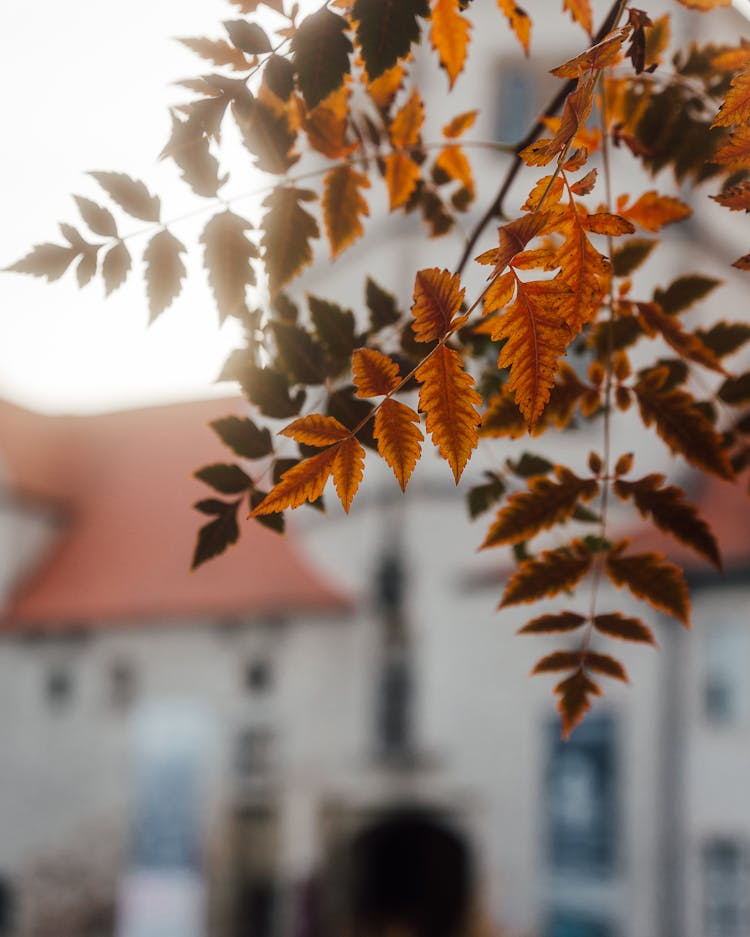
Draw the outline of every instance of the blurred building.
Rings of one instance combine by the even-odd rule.
[[[546,641],[514,636],[524,612],[494,612],[503,572],[500,554],[474,554],[478,540],[442,464],[419,466],[408,498],[368,459],[368,481],[349,517],[304,510],[285,539],[251,522],[243,523],[239,545],[193,573],[187,572],[198,517],[189,505],[206,493],[190,472],[226,454],[205,423],[241,409],[240,402],[221,400],[86,417],[48,417],[1,405],[4,604],[0,659],[0,933],[8,935],[211,935],[217,937],[307,937],[384,932],[389,921],[403,917],[434,937],[459,933],[537,934],[541,937],[738,937],[749,932],[750,816],[744,799],[750,780],[750,651],[746,623],[750,600],[750,510],[740,491],[717,481],[694,493],[725,546],[725,577],[702,575],[692,557],[650,537],[639,546],[668,549],[692,571],[695,588],[695,635],[667,621],[659,630],[660,652],[622,647],[633,688],[612,687],[568,745],[561,742],[548,680],[526,676]],[[603,596],[608,608],[630,607],[623,594]]]

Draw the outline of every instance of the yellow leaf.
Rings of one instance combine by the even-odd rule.
[[[385,180],[389,196],[389,205],[391,211],[406,204],[411,196],[420,178],[420,167],[405,152],[395,152],[387,155],[384,160],[385,164]]]
[[[351,437],[342,442],[337,446],[332,468],[334,483],[336,490],[345,512],[349,513],[351,504],[363,477],[365,452],[361,444],[355,438]]]
[[[442,129],[443,135],[449,139],[455,139],[459,137],[474,125],[478,111],[476,109],[458,115],[451,119],[448,124],[444,125]]]
[[[280,431],[279,435],[283,435],[303,444],[314,446],[327,446],[346,438],[349,436],[349,430],[333,417],[314,413],[296,420]]]
[[[494,279],[488,289],[484,299],[484,313],[487,314],[497,311],[505,307],[511,299],[515,290],[515,277],[510,271]]]
[[[563,0],[563,10],[569,12],[573,20],[581,25],[584,30],[591,36],[593,29],[592,10],[591,12],[590,0]]]
[[[323,219],[331,249],[331,254],[333,258],[360,237],[364,231],[360,217],[369,215],[369,207],[359,190],[370,187],[369,177],[357,171],[349,164],[342,164],[331,169],[324,178],[322,199]]]
[[[293,98],[298,111],[299,122],[307,135],[311,147],[331,159],[341,159],[356,150],[359,144],[356,140],[348,143],[347,134],[349,107],[349,87],[345,84],[332,93],[311,110],[307,111],[304,103],[300,97]]]
[[[424,106],[418,90],[414,89],[408,100],[398,112],[390,125],[389,132],[392,145],[396,148],[402,148],[416,145],[419,141],[421,128],[424,121]]]
[[[402,64],[397,64],[384,72],[376,79],[367,84],[367,91],[374,102],[378,107],[383,109],[388,108],[395,97],[401,85],[404,75],[404,70]]]
[[[419,415],[407,405],[392,399],[385,399],[375,415],[374,434],[380,454],[391,468],[402,490],[405,490],[409,478],[421,454],[421,443],[424,438],[419,428]]]
[[[516,4],[515,0],[498,0],[498,7],[505,15],[511,28],[515,34],[525,53],[528,55],[529,52],[531,29],[532,24],[529,15],[520,7]]]
[[[481,402],[481,398],[474,388],[473,378],[465,371],[460,357],[456,351],[443,345],[436,349],[416,371],[415,377],[422,385],[419,396],[419,407],[426,415],[426,427],[442,456],[450,464],[456,484],[478,441],[478,426],[481,419],[476,408]]]
[[[297,464],[285,472],[279,482],[250,514],[251,517],[279,512],[287,508],[295,508],[307,501],[313,502],[319,498],[331,473],[337,454],[338,446],[331,446],[319,453]]]
[[[430,37],[433,45],[439,55],[441,63],[446,70],[451,88],[464,66],[469,43],[470,23],[459,11],[458,0],[433,0],[433,4],[431,21],[432,25]]]
[[[435,165],[444,171],[450,178],[459,180],[468,191],[474,193],[474,181],[470,162],[461,148],[456,145],[442,149],[435,161]]]
[[[494,264],[493,274],[502,272],[519,252],[525,248],[527,243],[541,231],[549,220],[546,212],[535,212],[524,216],[498,228],[499,247],[483,254],[476,258],[477,262],[484,264]]]
[[[553,138],[539,140],[528,146],[519,154],[529,166],[546,166],[554,157],[563,152],[580,128],[584,126],[591,110],[596,79],[596,72],[591,72],[579,81],[576,89],[566,98],[559,126]]]
[[[659,195],[654,189],[642,194],[634,204],[620,213],[624,217],[648,231],[656,232],[665,226],[691,216],[692,210],[688,205],[676,198],[669,196]]]
[[[363,348],[355,350],[352,356],[352,371],[357,397],[364,398],[386,394],[393,392],[400,382],[399,366],[386,355],[374,349]]]
[[[444,269],[429,268],[418,271],[415,278],[413,301],[411,311],[414,318],[412,325],[416,341],[421,342],[428,342],[441,339],[457,326],[453,319],[459,311],[466,291],[460,287],[460,276]]]
[[[750,125],[745,125],[736,129],[717,151],[712,158],[712,162],[717,163],[730,170],[739,170],[750,169]]]
[[[626,234],[634,233],[635,229],[634,225],[629,221],[617,215],[606,212],[601,212],[589,215],[581,221],[585,229],[593,233],[614,236],[620,236]]]

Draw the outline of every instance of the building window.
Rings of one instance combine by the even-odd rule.
[[[250,728],[241,730],[237,737],[235,752],[235,766],[238,774],[244,777],[261,776],[267,774],[273,767],[275,756],[275,740],[273,732],[266,728]]]
[[[704,910],[705,937],[746,937],[750,932],[750,854],[746,843],[728,837],[711,839],[703,847]]]
[[[133,703],[137,690],[135,669],[131,663],[124,660],[114,661],[111,666],[109,674],[109,693],[111,705],[116,709],[126,709]]]
[[[570,910],[553,912],[545,932],[545,937],[614,937],[615,931],[613,925],[609,922]]]
[[[610,716],[599,716],[588,719],[576,729],[568,742],[563,742],[557,721],[551,726],[549,755],[545,786],[545,798],[548,864],[558,873],[589,878],[600,878],[613,875],[615,864],[615,851],[617,835],[614,719]]]
[[[496,110],[496,139],[505,143],[515,144],[522,139],[528,131],[539,106],[539,91],[537,87],[536,73],[537,69],[525,60],[519,58],[518,60],[504,61],[501,66],[498,83],[498,102]]]
[[[260,694],[269,692],[272,688],[273,684],[273,671],[269,660],[264,658],[259,658],[250,661],[246,664],[244,672],[244,685],[247,691],[254,694]]]
[[[45,696],[48,703],[53,709],[60,709],[66,706],[72,699],[74,686],[73,679],[69,666],[58,663],[50,666],[47,672],[45,680]]]
[[[737,629],[728,627],[712,631],[707,638],[704,656],[705,665],[703,691],[704,708],[707,719],[716,724],[730,724],[742,719],[748,714],[748,688],[745,676],[747,655],[745,636]]]

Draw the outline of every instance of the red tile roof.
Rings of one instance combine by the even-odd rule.
[[[241,522],[240,542],[192,573],[189,569],[197,529],[205,519],[191,508],[195,501],[212,493],[191,474],[203,464],[232,458],[206,423],[220,416],[242,413],[242,402],[232,398],[144,408],[93,416],[42,416],[0,401],[0,480],[11,493],[61,505],[69,519],[53,548],[11,598],[2,615],[4,628],[92,626],[155,624],[161,620],[207,617],[215,619],[301,612],[342,613],[350,607],[349,600],[315,571],[295,546],[292,536],[281,537],[254,522]]]

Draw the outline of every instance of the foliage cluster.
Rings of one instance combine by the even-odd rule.
[[[608,506],[616,498],[720,568],[716,537],[681,489],[659,474],[638,474],[632,454],[613,451],[612,416],[633,406],[669,449],[701,471],[732,480],[750,461],[750,372],[732,373],[726,362],[750,337],[749,324],[722,320],[700,329],[689,329],[681,315],[718,287],[717,281],[692,272],[643,297],[631,278],[658,248],[660,231],[691,217],[691,206],[663,189],[671,176],[686,191],[710,181],[713,199],[732,211],[750,211],[750,45],[707,45],[671,52],[669,15],[657,18],[617,0],[596,32],[589,0],[563,0],[561,11],[581,27],[583,52],[553,70],[560,88],[524,139],[505,147],[510,166],[452,269],[436,266],[415,271],[411,310],[404,314],[393,294],[371,277],[364,284],[364,307],[355,311],[310,294],[303,310],[288,292],[313,257],[313,242],[324,235],[335,259],[365,234],[371,188],[383,186],[393,218],[421,214],[429,237],[441,238],[481,195],[471,159],[476,111],[458,113],[445,123],[440,141],[425,140],[426,91],[411,77],[415,46],[429,44],[453,88],[472,49],[471,0],[331,0],[304,17],[288,0],[231,0],[237,18],[224,23],[225,37],[181,40],[217,70],[182,83],[196,97],[172,113],[172,133],[161,155],[174,161],[186,183],[213,211],[202,232],[203,259],[221,320],[234,316],[243,324],[247,343],[228,360],[224,375],[238,381],[252,407],[252,417],[227,416],[213,427],[239,461],[206,466],[196,474],[217,493],[195,505],[209,519],[199,533],[195,565],[221,552],[239,536],[238,511],[281,531],[284,511],[308,502],[318,507],[330,478],[347,513],[362,481],[367,448],[384,459],[405,490],[428,434],[458,482],[481,437],[514,438],[589,421],[601,427],[601,450],[590,454],[586,475],[529,454],[490,474],[467,494],[471,514],[495,511],[482,547],[511,546],[519,563],[504,590],[501,607],[557,596],[591,582],[590,614],[563,610],[529,620],[523,634],[563,634],[577,642],[540,659],[534,672],[559,674],[556,692],[565,735],[583,718],[604,677],[627,681],[624,666],[610,654],[592,650],[592,637],[654,644],[652,629],[640,619],[600,608],[599,585],[605,578],[688,626],[689,600],[684,573],[658,553],[638,553],[611,537]],[[66,244],[41,244],[8,269],[56,280],[74,263],[80,287],[100,275],[108,294],[128,277],[132,255],[113,212],[88,198],[75,197],[89,236],[68,224],[60,226]],[[185,248],[162,216],[161,202],[143,183],[120,173],[97,172],[95,180],[125,215],[153,225],[142,258],[151,318],[159,316],[182,290]],[[228,174],[220,164],[222,126],[231,119],[258,169],[272,176],[257,227],[221,198]],[[615,146],[660,182],[640,192],[620,192],[609,168]],[[514,0],[498,0],[491,12],[529,54],[533,20]],[[565,537],[553,549],[534,550],[534,537],[574,521],[589,525],[589,535]],[[573,343],[588,350],[592,361],[585,380],[562,360]],[[486,284],[478,295],[467,295],[464,272],[474,260],[485,268]],[[285,421],[279,435],[297,443],[297,456],[280,455],[266,421]],[[653,340],[653,363],[633,371],[631,350]],[[528,174],[528,197],[520,206],[507,206],[511,184]],[[680,0],[683,6],[709,11],[728,0]],[[478,257],[476,243],[500,221],[495,238]],[[324,405],[307,407],[309,388]],[[750,253],[734,264],[750,270]]]

